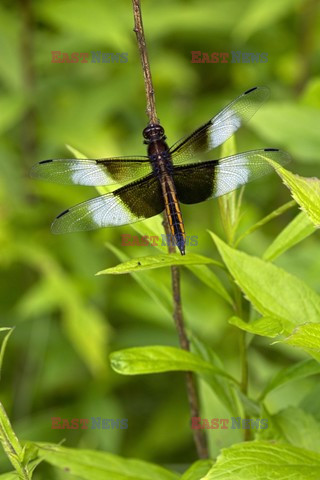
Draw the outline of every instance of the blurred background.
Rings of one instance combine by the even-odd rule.
[[[56,442],[66,439],[66,446],[98,449],[166,464],[192,462],[196,457],[193,443],[183,375],[177,373],[136,377],[122,377],[111,371],[108,365],[108,352],[121,348],[153,344],[178,345],[170,313],[168,294],[171,274],[165,268],[144,276],[146,283],[157,281],[160,293],[152,297],[130,276],[95,276],[96,272],[120,262],[110,244],[130,258],[155,253],[155,247],[121,247],[121,233],[135,233],[131,226],[62,236],[52,236],[49,225],[57,214],[68,207],[97,195],[95,188],[61,186],[31,179],[28,173],[32,164],[44,159],[72,157],[66,146],[71,145],[89,158],[123,155],[145,155],[142,132],[147,123],[143,78],[134,34],[131,0],[97,0],[2,0],[0,10],[0,308],[1,326],[16,326],[6,352],[1,380],[0,397],[20,438]],[[142,2],[145,29],[156,95],[158,114],[171,144],[206,121],[242,92],[256,85],[267,85],[271,91],[270,100],[236,136],[238,151],[278,146],[292,155],[291,171],[307,176],[320,175],[320,9],[318,0],[223,0],[151,0]],[[183,271],[182,288],[185,315],[188,326],[209,343],[222,358],[229,372],[239,376],[237,331],[226,322],[233,312],[221,299],[188,271]],[[242,231],[291,198],[277,175],[249,184],[244,192]],[[271,345],[267,339],[255,339],[250,352],[252,393],[256,394],[275,371],[300,357],[299,351]],[[223,235],[217,202],[182,207],[188,235],[198,235],[198,246],[189,250],[203,255],[217,256],[206,228]],[[319,291],[319,235],[315,234],[278,259],[277,263]],[[51,430],[51,416],[67,418],[128,418],[129,428],[125,430]],[[245,240],[240,248],[259,256],[298,211],[294,208]],[[71,52],[128,52],[128,63],[91,63],[91,53],[88,63],[51,63],[52,51]],[[214,52],[268,53],[266,63],[191,63],[191,51]],[[234,430],[210,433],[211,454],[215,455],[221,447],[241,439]],[[205,390],[203,407],[207,417],[230,417],[213,394]],[[289,386],[271,395],[270,408],[279,408],[295,402]],[[302,392],[314,386],[312,378],[301,381]],[[4,472],[10,468],[1,454],[0,469]]]

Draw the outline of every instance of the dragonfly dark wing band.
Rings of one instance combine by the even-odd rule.
[[[103,159],[65,159],[45,160],[33,166],[31,172],[31,176],[62,184],[70,184],[90,186],[104,186],[127,182],[151,173],[152,169],[148,157],[115,157],[117,158]]]
[[[290,161],[290,157],[286,152],[275,149],[264,149],[245,152],[221,159],[175,167],[173,176],[178,198],[181,203],[188,204],[192,204],[199,203],[208,199],[218,197],[230,192],[264,175],[271,173],[277,166],[285,165]],[[272,164],[272,162],[277,162],[277,164]]]
[[[97,229],[102,227],[119,226],[137,222],[161,213],[165,207],[160,184],[157,178],[152,174],[138,181],[131,183],[112,192],[92,199],[77,205],[61,213],[55,220],[52,225],[52,232],[58,234]]]
[[[180,164],[188,161],[191,159],[198,160],[197,155],[208,152],[222,144],[236,132],[239,128],[250,120],[250,119],[267,99],[269,95],[269,89],[265,87],[254,87],[241,95],[228,105],[218,114],[190,135],[184,138],[172,146],[170,150],[174,164]]]

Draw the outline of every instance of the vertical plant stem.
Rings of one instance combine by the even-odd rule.
[[[156,110],[155,97],[148,55],[143,26],[140,0],[133,0],[134,30],[136,34],[140,55],[144,79],[147,105],[146,112],[150,123],[159,123]],[[172,287],[173,300],[174,310],[173,315],[178,335],[181,348],[190,352],[190,345],[186,334],[182,309],[180,279],[180,272],[177,266],[171,267]],[[199,405],[195,379],[192,372],[186,372],[186,380],[187,392],[191,415],[193,417],[200,417]],[[202,430],[193,430],[193,436],[199,458],[207,458],[208,455],[206,443],[206,439]],[[168,239],[171,238],[167,217],[165,213],[164,224],[164,228]],[[169,253],[175,253],[175,246],[168,241],[168,249]]]
[[[184,322],[181,299],[180,271],[178,266],[171,267],[172,289],[173,295],[174,311],[173,315],[179,339],[180,347],[185,350],[190,351],[190,344],[185,329]],[[192,417],[200,417],[200,412],[199,403],[196,386],[195,378],[192,372],[186,372],[186,380],[187,392],[191,416]],[[206,438],[202,430],[193,430],[194,440],[199,458],[208,458],[208,451],[206,442]],[[167,239],[171,239],[169,224],[166,216],[163,223]],[[176,248],[168,240],[168,249],[169,253],[175,253]]]
[[[143,71],[145,88],[147,104],[146,111],[150,123],[154,124],[158,123],[158,119],[156,110],[155,97],[149,61],[144,32],[140,2],[140,0],[133,0],[134,26],[134,31],[136,34],[142,67]]]
[[[248,392],[248,359],[247,354],[246,335],[245,331],[240,330],[239,345],[240,356],[241,374],[241,378],[240,387],[243,394],[247,396]],[[236,312],[239,317],[243,319],[242,293],[239,287],[235,284],[235,298]],[[251,439],[251,433],[250,429],[244,429],[244,441],[247,441]]]

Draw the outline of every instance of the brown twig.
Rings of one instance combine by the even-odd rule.
[[[135,22],[134,31],[136,34],[140,55],[143,71],[147,104],[146,112],[149,119],[149,123],[159,123],[156,110],[155,99],[151,73],[144,33],[141,13],[140,0],[132,0],[133,4],[134,22]],[[181,348],[190,352],[190,344],[185,330],[181,299],[180,276],[180,272],[177,266],[171,267],[172,286],[174,310],[173,315],[178,335]],[[191,417],[200,417],[199,403],[197,394],[195,378],[192,372],[186,372],[186,382],[188,399],[190,407]],[[206,443],[206,439],[202,430],[193,430],[193,436],[199,458],[208,458],[208,453]],[[176,249],[169,240],[171,236],[166,213],[163,224],[168,242],[168,249],[169,253],[175,253]]]
[[[143,72],[144,78],[147,106],[146,110],[148,118],[150,123],[155,124],[159,123],[156,111],[155,98],[150,67],[144,33],[140,3],[140,0],[133,0],[134,23],[135,21],[134,31],[136,34],[137,40]]]
[[[180,347],[185,350],[190,351],[190,343],[185,330],[181,299],[180,276],[180,272],[179,267],[173,266],[171,270],[172,286],[174,309],[173,315],[179,339]],[[197,394],[195,378],[192,372],[186,372],[186,380],[187,392],[190,409],[191,417],[199,417],[200,415],[199,403]],[[193,430],[194,434],[194,440],[199,458],[208,458],[208,453],[206,441],[203,431],[199,430]],[[167,240],[172,238],[167,218],[165,215],[163,223]],[[168,240],[168,249],[169,253],[175,253],[176,249],[174,245]]]

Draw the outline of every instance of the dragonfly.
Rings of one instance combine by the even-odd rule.
[[[144,142],[147,146],[147,156],[114,157],[97,159],[50,159],[41,161],[32,167],[31,176],[61,184],[70,184],[90,186],[100,186],[119,185],[115,190],[86,201],[65,210],[57,216],[50,229],[56,234],[92,230],[97,228],[120,226],[148,219],[165,211],[171,235],[181,254],[185,255],[186,235],[180,204],[195,204],[224,195],[274,170],[269,159],[281,166],[291,161],[289,154],[274,147],[248,151],[223,158],[210,160],[203,158],[205,154],[221,145],[252,117],[269,96],[269,89],[263,86],[251,88],[243,93],[207,122],[169,148],[167,143],[164,129],[160,124],[149,123],[143,131]]]

